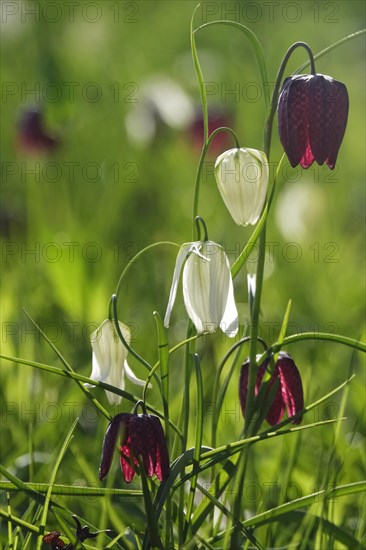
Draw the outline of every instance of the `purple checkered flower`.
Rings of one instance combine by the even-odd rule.
[[[348,93],[345,85],[328,76],[320,74],[300,75],[290,77],[285,79],[278,99],[278,127],[280,139],[292,167],[300,165],[304,168],[310,167],[315,160],[320,166],[325,162],[330,169],[334,168],[341,143],[345,132],[348,115]]]
[[[267,422],[272,426],[277,424],[281,421],[286,409],[289,418],[300,412],[304,407],[303,391],[301,377],[299,371],[290,355],[284,352],[280,352],[272,375],[267,393],[268,395],[274,383],[279,379],[279,384],[278,388],[266,417]],[[242,366],[239,382],[239,395],[243,417],[245,414],[247,399],[249,364],[249,359],[247,359]],[[265,372],[269,363],[269,358],[258,368],[255,389],[256,396],[257,395]],[[293,419],[291,423],[298,424],[303,420],[301,415]]]
[[[102,480],[109,472],[117,442],[118,437],[120,437],[119,447],[120,451],[120,463],[123,476],[126,482],[130,483],[134,478],[138,464],[138,457],[141,457],[147,476],[151,477],[155,474],[160,481],[165,480],[169,475],[169,458],[163,430],[159,418],[155,416],[147,414],[140,414],[122,413],[115,416],[111,421],[106,432],[103,444],[101,463],[99,471],[99,478]]]

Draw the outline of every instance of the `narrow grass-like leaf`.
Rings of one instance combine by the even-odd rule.
[[[151,244],[145,247],[134,255],[128,262],[121,274],[117,284],[115,294],[118,296],[121,285],[129,270],[137,261],[140,257],[150,250],[156,247],[160,246],[164,246],[166,245],[175,247],[180,248],[179,244],[169,241],[160,241]]]
[[[366,488],[366,481],[362,481],[336,487],[329,491],[322,490],[281,505],[256,515],[249,519],[242,522],[242,525],[248,528],[259,527],[277,520],[285,521],[291,517],[290,514],[302,508],[310,506],[318,501],[325,493],[329,493],[329,498],[335,499],[333,498],[349,495],[361,493],[365,492]],[[220,533],[208,542],[215,543],[222,539],[226,534],[226,530]],[[339,528],[332,526],[333,532],[337,532],[339,535]],[[347,534],[345,531],[341,530],[343,539]],[[356,547],[351,544],[350,548],[357,548],[357,544]],[[350,540],[348,536],[346,540]],[[350,538],[354,541],[353,537]]]
[[[58,349],[55,345],[42,330],[39,325],[35,322],[28,312],[23,308],[23,310],[28,318],[32,322],[36,329],[41,335],[52,349],[60,360],[68,372],[73,373],[75,372],[71,366]],[[78,379],[74,379],[76,383],[82,391],[86,396],[101,413],[108,419],[110,419],[110,415],[97,399],[93,395],[88,388],[83,385]]]
[[[12,525],[10,521],[8,520],[7,524],[8,530],[8,540],[9,550],[14,550],[13,539]],[[7,501],[7,512],[9,517],[13,516],[12,515],[11,507],[10,502],[10,495],[8,491],[6,495]]]
[[[258,363],[262,363],[272,353],[279,351],[284,347],[303,340],[312,340],[316,342],[317,340],[333,342],[344,345],[363,352],[366,352],[366,344],[351,338],[336,334],[317,332],[305,332],[303,333],[295,334],[284,338],[281,343],[277,342],[271,345],[267,351],[263,353],[261,357],[258,359]]]
[[[268,80],[265,60],[262,47],[257,37],[253,31],[244,25],[238,22],[230,20],[216,20],[204,24],[195,29],[194,33],[214,25],[225,25],[233,27],[241,31],[249,40],[259,69],[265,105],[266,117],[269,109],[269,93]]]
[[[274,196],[275,192],[279,179],[282,175],[282,165],[286,157],[285,154],[283,154],[277,167],[276,172],[270,194],[267,202],[259,220],[249,240],[242,251],[234,262],[231,268],[231,272],[233,279],[237,275],[248,259],[254,248],[262,231],[266,221]]]
[[[199,489],[205,497],[212,501],[215,507],[221,511],[227,518],[233,519],[232,513],[218,500],[208,491],[205,488],[198,484]],[[241,531],[253,545],[258,550],[266,550],[253,535],[242,525],[237,525]]]
[[[165,437],[167,446],[169,450],[169,374],[169,354],[167,337],[167,333],[162,320],[158,312],[153,313],[156,324],[158,339],[158,350],[160,370],[162,390],[163,407],[165,426]]]
[[[287,306],[282,323],[279,335],[277,342],[278,344],[282,345],[283,341],[286,336],[287,329],[291,310],[292,302],[290,298],[287,305]],[[274,353],[274,363],[278,362],[277,361],[279,352]]]
[[[17,490],[21,490],[27,494],[31,498],[36,502],[42,506],[43,506],[45,500],[44,496],[24,482],[11,473],[7,470],[0,463],[0,473],[10,481],[17,489]],[[7,487],[7,490],[10,491],[12,487]],[[53,504],[57,506],[56,502]],[[0,482],[3,483],[5,482]]]
[[[93,380],[87,377],[78,374],[74,372],[69,372],[59,368],[29,360],[14,357],[2,354],[0,354],[0,358],[5,360],[39,369],[56,374],[60,376],[80,381],[84,383],[88,383],[117,394],[134,403],[139,402],[141,398],[130,393],[103,382]],[[164,419],[163,414],[149,403],[145,403],[147,410],[154,413],[157,416]],[[181,437],[182,435],[180,431],[170,419],[169,424],[177,434]],[[108,412],[108,419],[112,418],[111,417]]]
[[[143,495],[141,490],[94,487],[72,485],[54,484],[51,492],[56,495],[68,496],[72,498],[77,496],[90,497],[88,498],[111,496],[136,497],[140,497]],[[47,492],[49,485],[48,483],[44,483],[24,482],[24,489],[18,487],[13,483],[9,481],[0,481],[0,490],[12,492],[18,492],[22,490],[26,492],[32,491],[41,495],[45,494]],[[53,507],[56,503],[52,503]]]
[[[327,54],[334,49],[349,41],[362,36],[366,32],[366,28],[351,34],[332,44],[326,48],[317,53],[313,56],[315,60],[320,58]],[[298,67],[292,74],[299,74],[306,68],[311,64],[309,60]]]
[[[144,540],[143,549],[147,550],[152,547],[154,548],[156,547],[163,550],[163,547],[157,527],[158,525],[156,521],[155,521],[153,505],[151,497],[151,492],[149,487],[148,480],[142,458],[140,455],[137,457],[141,474],[141,479],[143,495],[145,505],[145,509],[146,517],[147,527]]]
[[[201,448],[203,436],[203,391],[202,374],[199,359],[197,354],[195,354],[193,359],[194,361],[196,376],[197,393],[196,406],[196,416],[195,439],[195,443],[193,457],[193,466],[199,465],[200,461]],[[190,486],[187,506],[183,538],[185,541],[191,525],[191,517],[196,489],[198,474],[192,476]]]
[[[10,521],[13,525],[16,525],[38,535],[39,533],[39,528],[30,523],[25,521],[20,518],[13,515],[9,514],[9,512],[0,509],[0,517],[3,517],[6,521]]]
[[[295,432],[324,426],[328,424],[333,424],[340,421],[338,418],[300,426],[293,427],[286,430],[274,430],[270,431],[225,445],[201,454],[201,461],[199,466],[194,471],[187,474],[173,486],[175,489],[188,480],[198,472],[198,474],[218,463],[223,462],[228,459],[239,453],[246,447],[251,444],[271,438],[277,437]]]
[[[48,487],[46,493],[42,513],[40,524],[40,532],[39,536],[37,540],[37,550],[41,549],[42,541],[42,535],[44,535],[47,520],[48,510],[50,505],[52,490],[59,467],[69,445],[75,428],[79,420],[77,417],[73,423],[60,450],[59,454],[56,461],[52,471]]]

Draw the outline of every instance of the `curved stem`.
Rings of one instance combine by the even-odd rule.
[[[213,391],[213,398],[214,408],[212,416],[211,427],[211,446],[214,447],[216,446],[216,432],[217,420],[220,410],[217,406],[218,404],[218,397],[220,377],[223,369],[225,365],[235,350],[250,340],[250,336],[247,336],[242,338],[231,347],[227,352],[221,361],[217,369],[214,382]],[[262,338],[258,337],[258,341],[260,341],[263,345],[266,350],[269,349],[265,342]]]
[[[123,335],[119,325],[117,307],[117,295],[113,294],[111,298],[112,307],[113,313],[113,320],[115,328],[119,338],[124,346],[132,356],[136,359],[150,372],[152,368],[150,364],[137,353],[127,342]]]
[[[194,19],[196,12],[201,4],[198,4],[194,10],[192,15],[190,28],[191,44],[191,49],[193,60],[194,65],[199,85],[201,97],[201,102],[203,115],[204,131],[204,144],[206,144],[208,137],[208,118],[207,97],[205,85],[202,72],[199,61],[196,47],[194,34],[195,32],[193,27]]]
[[[231,129],[227,127],[220,127],[213,131],[205,142],[202,149],[195,180],[194,196],[193,207],[193,230],[192,241],[200,240],[197,235],[195,222],[198,212],[199,196],[200,190],[201,176],[205,158],[209,148],[214,138],[221,132],[225,131],[230,133],[233,137],[235,141],[236,148],[240,148],[239,142],[235,132]]]
[[[325,48],[313,56],[314,60],[320,58],[339,46],[351,40],[360,37],[366,32],[366,28],[361,30],[350,34],[338,41]],[[292,74],[297,74],[302,72],[310,63],[309,61],[303,64],[296,69]]]
[[[268,81],[265,61],[262,47],[257,37],[253,31],[244,25],[238,22],[229,20],[217,20],[206,23],[195,29],[195,33],[205,28],[215,25],[225,25],[233,27],[241,31],[248,38],[250,42],[257,62],[261,77],[262,83],[262,88],[264,91],[264,96],[266,115],[268,111],[269,96],[268,98]],[[202,74],[201,72],[202,82],[203,80]],[[192,27],[191,30],[192,33]]]
[[[269,150],[270,150],[273,121],[276,112],[280,86],[286,66],[290,57],[296,48],[300,47],[304,47],[309,55],[312,74],[315,74],[315,67],[313,54],[309,46],[304,42],[296,42],[288,49],[282,61],[277,74],[274,88],[271,99],[270,107],[270,111],[266,122],[264,136],[264,152],[266,152],[269,161]]]
[[[256,355],[259,330],[259,319],[265,260],[266,234],[266,220],[259,236],[259,244],[258,259],[256,275],[256,289],[251,317],[250,338],[250,350],[248,380],[247,399],[245,415],[244,436],[248,437],[255,431],[257,426],[256,422],[252,422],[252,418],[254,410],[255,386],[257,367]],[[293,51],[298,47],[304,47],[307,51],[310,57],[312,70],[315,72],[314,62],[310,48],[305,42],[296,42],[287,51],[282,61],[277,75],[274,89],[272,94],[269,114],[265,124],[264,133],[264,151],[269,162],[270,154],[271,139],[274,117],[276,112],[279,90],[286,65]],[[239,489],[243,486],[247,459],[247,452],[240,459],[237,475]],[[239,490],[235,496],[233,508],[233,516],[234,524],[240,519],[241,511],[241,492]],[[235,550],[240,544],[240,532],[235,528],[230,539],[230,549]]]
[[[118,297],[119,290],[122,282],[132,264],[136,263],[139,257],[141,257],[144,253],[153,248],[159,246],[164,245],[168,245],[175,246],[179,248],[179,244],[169,241],[160,241],[151,244],[145,247],[134,255],[133,257],[126,266],[122,272],[117,283],[115,294]],[[112,312],[112,303],[110,300],[109,306],[109,310],[110,320],[113,317]]]
[[[317,340],[332,342],[344,345],[365,353],[366,353],[366,344],[357,340],[340,335],[328,333],[314,332],[304,332],[304,333],[292,335],[284,338],[281,342],[277,342],[271,345],[258,359],[258,363],[262,363],[270,355],[279,351],[286,346],[302,340],[308,340],[319,341]]]
[[[197,215],[195,220],[197,229],[198,240],[201,241],[201,235],[199,223],[200,225],[200,222],[203,228],[204,236],[203,241],[206,242],[210,239],[208,239],[208,234],[207,227],[202,217]]]

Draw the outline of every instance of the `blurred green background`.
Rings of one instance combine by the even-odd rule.
[[[108,303],[123,269],[135,253],[153,241],[168,240],[179,244],[190,240],[194,180],[199,156],[199,93],[190,52],[189,24],[196,2],[182,1],[105,2],[2,2],[1,104],[2,222],[2,353],[59,366],[59,360],[30,324],[22,309],[29,312],[78,373],[91,374],[90,334],[108,315]],[[365,145],[364,40],[362,36],[333,50],[316,63],[316,71],[346,83],[351,101],[348,124],[335,171],[315,165],[306,171],[284,167],[289,180],[280,183],[268,227],[268,269],[263,293],[261,334],[269,343],[276,339],[288,299],[293,298],[290,333],[317,330],[361,338],[364,332],[364,250],[365,222],[364,157]],[[93,411],[73,383],[30,368],[3,361],[1,367],[2,434],[1,463],[24,480],[29,480],[29,439],[37,453],[32,480],[47,481],[58,448],[76,415],[81,418],[76,437],[60,469],[59,482],[98,484],[97,471],[106,421]],[[265,508],[279,497],[269,492],[270,483],[281,483],[281,473],[291,452],[298,448],[294,481],[305,495],[322,482],[327,467],[341,484],[364,478],[364,373],[362,357],[339,345],[304,341],[290,350],[303,376],[307,404],[345,380],[351,368],[358,374],[351,385],[336,454],[331,456],[335,428],[330,427],[309,431],[300,437],[263,443],[256,448],[252,476],[261,490],[258,499],[245,495],[249,510]],[[315,53],[364,26],[365,2],[203,2],[197,13],[196,25],[224,17],[250,26],[263,45],[271,91],[282,56],[293,41],[305,40]],[[264,118],[263,93],[255,60],[248,42],[232,28],[214,27],[198,32],[197,46],[207,87],[212,122],[216,117],[234,128],[242,146],[261,149]],[[165,312],[177,248],[162,246],[146,254],[131,267],[120,292],[119,319],[133,327],[133,346],[153,364],[158,356],[152,311]],[[216,155],[233,145],[229,139],[217,142],[208,157],[204,170],[199,212],[207,224],[210,238],[223,244],[232,263],[252,233],[234,225],[221,200],[212,174]],[[42,109],[45,131],[59,140],[55,151],[31,151],[21,143],[21,113],[35,106]],[[198,345],[205,381],[207,424],[210,418],[212,374],[230,343],[220,333]],[[217,440],[222,443],[239,437],[241,422],[236,375],[230,383]],[[359,502],[355,498],[342,500],[335,506],[334,521],[353,531],[359,520]],[[176,354],[171,363],[172,412],[176,419],[181,403],[183,377],[182,354]],[[180,293],[169,332],[170,346],[184,337],[186,322]],[[235,279],[235,291],[243,325],[249,320],[245,272]],[[98,523],[99,503],[74,500],[69,507],[90,521]],[[338,416],[340,396],[310,415],[309,421]],[[287,75],[307,59],[300,48],[289,61]],[[277,163],[283,152],[274,127],[271,161]],[[116,513],[102,518],[116,527],[129,519]],[[14,507],[20,515],[25,503],[15,496]],[[123,401],[116,411],[130,411],[130,404]],[[138,377],[147,374],[131,359]],[[104,392],[94,390],[99,399],[108,407]],[[161,407],[153,390],[148,398]],[[116,486],[123,486],[116,467]],[[6,540],[5,524],[1,536]]]

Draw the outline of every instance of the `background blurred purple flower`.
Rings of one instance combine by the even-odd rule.
[[[29,153],[50,153],[54,151],[59,144],[58,139],[46,130],[44,122],[43,113],[40,107],[36,106],[25,108],[25,110],[21,113],[18,123],[18,146],[20,150]]]

